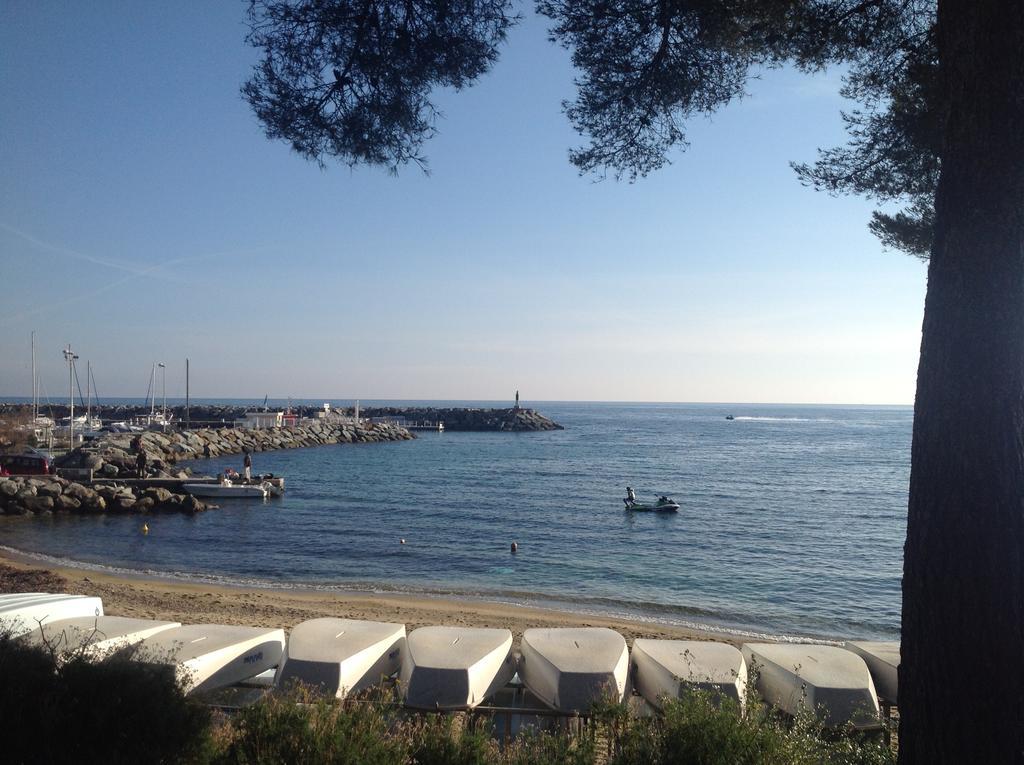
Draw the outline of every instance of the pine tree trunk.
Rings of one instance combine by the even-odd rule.
[[[944,89],[950,109],[936,208],[936,239],[930,263],[915,411],[910,495],[903,587],[902,657],[900,689],[900,763],[1024,763],[1024,0],[939,0],[939,45]]]

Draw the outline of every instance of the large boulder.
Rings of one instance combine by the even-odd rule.
[[[93,490],[81,484],[75,483],[70,483],[65,489],[63,493],[68,496],[73,498],[81,502],[85,502],[91,498],[95,498],[96,494]]]
[[[54,509],[58,511],[75,511],[81,507],[81,502],[70,495],[64,494],[54,498]]]
[[[56,481],[48,481],[40,485],[36,486],[36,490],[37,496],[43,496],[52,498],[60,496],[62,493],[62,486]]]
[[[137,502],[135,496],[131,494],[120,494],[113,499],[107,506],[109,510],[122,512],[133,510]]]
[[[147,489],[143,492],[143,496],[152,500],[154,504],[161,504],[169,501],[172,496],[172,492],[165,488],[157,487],[152,487]]]
[[[104,498],[96,494],[95,497],[90,500],[83,502],[83,507],[90,512],[102,513],[106,511],[107,504]]]
[[[52,497],[48,496],[34,496],[22,500],[22,504],[32,512],[37,513],[52,511],[54,507],[54,501]]]

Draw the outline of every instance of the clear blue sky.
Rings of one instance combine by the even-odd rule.
[[[440,135],[427,145],[431,176],[409,167],[396,178],[376,169],[319,168],[267,139],[238,92],[257,54],[245,45],[245,3],[66,3],[7,1],[0,10],[0,397],[30,393],[29,332],[36,330],[41,382],[54,399],[67,387],[60,349],[68,342],[93,365],[102,396],[144,396],[152,362],[166,361],[168,396],[184,393],[184,358],[191,358],[194,397],[275,397],[505,399],[518,387],[526,400],[912,403],[926,278],[921,262],[883,249],[865,228],[872,205],[862,199],[835,199],[801,187],[787,164],[842,141],[838,73],[769,72],[750,86],[750,98],[689,127],[690,150],[673,154],[671,166],[634,184],[579,178],[566,151],[578,143],[558,104],[573,93],[569,55],[545,40],[545,22],[531,15],[513,32],[495,69],[466,92],[440,94]]]

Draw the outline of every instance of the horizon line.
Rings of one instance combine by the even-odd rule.
[[[841,402],[757,401],[696,401],[585,399],[529,399],[524,403],[543,404],[637,404],[670,405],[741,406],[808,406],[831,407],[890,407],[913,408],[914,403]],[[494,403],[506,400],[502,398],[419,398],[356,396],[300,396],[281,397],[268,398],[268,403],[321,401],[328,403],[339,401],[367,401],[428,403],[433,402]],[[210,402],[261,401],[265,397],[253,396],[191,396],[190,400],[196,402]],[[148,400],[146,396],[105,396],[94,399],[94,403]],[[0,403],[32,403],[32,396],[15,395],[11,396],[0,396]],[[178,396],[174,397],[168,396],[167,402],[175,402],[175,406],[184,405],[185,397]],[[64,402],[46,404],[52,406],[65,406]],[[531,408],[523,404],[521,408]]]

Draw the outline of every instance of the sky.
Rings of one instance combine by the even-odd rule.
[[[567,160],[568,149],[581,143],[559,107],[574,91],[570,55],[546,40],[547,22],[529,12],[510,36],[494,69],[468,90],[436,94],[443,116],[426,150],[431,172],[315,165],[267,138],[239,92],[259,54],[244,43],[246,2],[71,3],[7,0],[0,5],[0,327],[0,396],[31,395],[30,334],[35,331],[41,389],[54,401],[66,396],[67,369],[60,351],[68,344],[91,366],[103,397],[145,397],[153,362],[165,362],[168,397],[184,396],[187,357],[193,397],[505,400],[521,389],[524,402],[553,400],[911,404],[914,396],[926,273],[921,261],[883,248],[867,229],[873,204],[860,198],[835,198],[800,186],[788,162],[814,160],[816,149],[843,143],[839,71],[804,75],[788,69],[761,73],[744,100],[688,125],[689,149],[671,153],[671,165],[633,184],[580,176]]]

